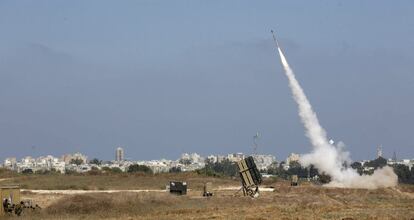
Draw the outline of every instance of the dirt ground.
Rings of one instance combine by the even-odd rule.
[[[270,186],[274,187],[274,192],[262,192],[259,198],[244,197],[241,193],[236,194],[236,190],[219,190],[220,185],[214,185],[215,196],[208,198],[202,198],[200,189],[190,190],[186,196],[177,196],[164,192],[135,192],[95,193],[70,195],[54,194],[23,193],[23,197],[32,199],[42,207],[41,212],[27,213],[20,217],[8,217],[7,219],[147,219],[399,219],[414,219],[414,186],[402,185],[395,188],[390,188],[373,190],[328,188],[310,184],[303,184],[297,187],[290,187],[287,182],[276,182]]]

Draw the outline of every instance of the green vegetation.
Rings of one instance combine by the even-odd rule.
[[[173,167],[169,169],[169,172],[172,173],[177,173],[182,172],[182,171],[180,167]]]
[[[96,158],[93,159],[89,161],[90,164],[101,165],[102,164],[102,160],[100,160]]]
[[[181,159],[180,158],[179,163],[186,165],[192,164],[190,163],[193,162],[189,159]]]
[[[289,179],[291,175],[298,175],[299,178],[304,178],[308,177],[308,172],[310,177],[317,175],[319,176],[319,182],[323,183],[327,183],[331,180],[330,176],[323,173],[319,173],[318,170],[311,165],[310,167],[306,168],[302,167],[299,163],[294,161],[290,163],[288,171],[283,168],[284,162],[280,163],[279,165],[273,164],[267,171],[268,174],[272,174],[287,180]],[[359,162],[354,162],[349,166],[354,169],[361,175],[371,175],[376,169],[381,168],[387,165],[387,160],[381,157],[367,162],[363,165]],[[392,166],[395,172],[398,177],[400,183],[414,184],[414,167],[410,170],[408,166],[401,164],[397,164]],[[370,167],[374,169],[365,169]]]
[[[414,167],[410,169],[412,170],[410,172],[409,167],[402,164],[397,164],[393,166],[394,170],[394,171],[397,175],[400,183],[405,183],[414,184]]]
[[[233,177],[237,175],[238,175],[238,169],[236,164],[226,159],[222,161],[214,163],[210,161],[206,160],[206,164],[205,167],[196,171],[199,174],[203,174],[209,176],[228,176]]]
[[[48,175],[53,174],[57,174],[60,172],[56,171],[53,167],[51,170],[39,170],[35,172],[35,174]]]
[[[307,168],[303,167],[296,161],[292,161],[289,165],[289,169],[287,170],[283,169],[284,163],[280,163],[278,167],[277,164],[273,164],[268,170],[268,174],[272,174],[282,178],[286,180],[290,179],[291,175],[296,175],[300,178],[307,178],[309,173],[310,178],[316,175],[321,176],[316,168],[312,165],[311,166]]]
[[[373,167],[374,169],[381,168],[387,165],[387,161],[386,159],[382,157],[378,157],[377,159],[369,161],[364,164],[364,167]]]
[[[143,165],[133,164],[128,167],[128,171],[126,172],[130,173],[134,173],[138,172],[147,173],[149,174],[153,172],[152,171],[150,167]]]
[[[71,159],[70,164],[80,165],[84,163],[84,161],[82,159],[78,158],[74,159]]]
[[[34,173],[32,169],[24,169],[22,172],[22,174],[33,174]]]
[[[381,168],[387,165],[387,160],[384,158],[380,157],[376,159],[366,162],[363,167],[360,162],[355,162],[350,166],[353,168],[357,170],[359,174],[372,174],[376,169]],[[398,177],[399,182],[402,183],[414,184],[414,169],[413,167],[410,171],[409,167],[403,164],[396,164],[392,166],[394,170],[394,171]],[[370,167],[374,168],[374,169],[366,171],[365,172],[364,168]]]

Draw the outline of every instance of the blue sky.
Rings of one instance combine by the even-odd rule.
[[[263,134],[259,142],[259,152],[275,154],[278,159],[284,159],[290,152],[305,153],[312,149],[306,138],[270,35],[270,29],[275,29],[286,56],[330,137],[345,142],[354,160],[374,158],[376,145],[383,144],[385,156],[391,157],[394,150],[398,157],[414,158],[414,144],[412,136],[414,105],[414,58],[414,3],[410,1],[325,1],[41,1],[0,1],[0,157],[50,154],[57,155],[78,151],[103,159],[113,159],[116,146],[124,146],[128,158],[134,159],[177,158],[182,152],[197,152],[204,154],[239,152],[251,153],[253,136],[258,130]]]

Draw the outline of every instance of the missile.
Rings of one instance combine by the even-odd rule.
[[[272,29],[271,31],[273,38],[274,41],[278,49],[279,48],[280,48],[277,40],[275,36],[275,33]]]

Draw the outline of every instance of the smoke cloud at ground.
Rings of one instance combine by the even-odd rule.
[[[396,186],[398,182],[398,178],[391,167],[386,167],[378,169],[371,175],[359,175],[353,168],[346,168],[343,166],[344,162],[350,162],[349,153],[344,150],[345,145],[341,142],[336,145],[329,143],[326,132],[322,127],[319,122],[316,114],[313,110],[311,105],[288,63],[279,46],[278,50],[282,64],[289,82],[293,97],[298,106],[299,114],[306,131],[306,135],[309,139],[313,147],[312,152],[301,156],[300,162],[302,166],[308,166],[312,164],[320,171],[331,176],[332,180],[327,186],[332,187],[355,188],[362,188],[373,189],[383,187],[389,187]]]

